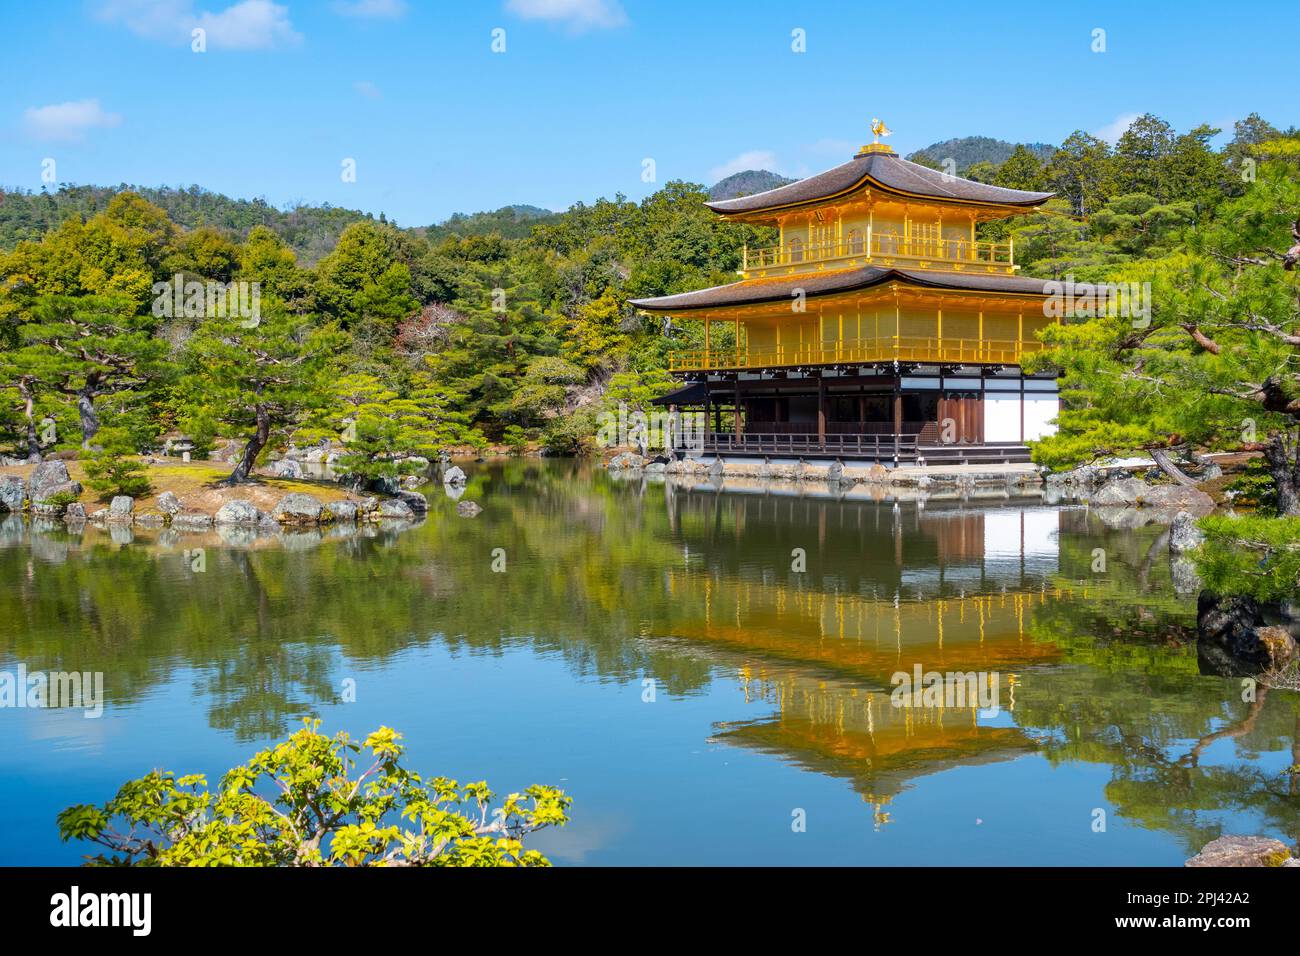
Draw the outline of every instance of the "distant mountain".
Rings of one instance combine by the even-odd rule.
[[[303,266],[311,266],[335,247],[339,236],[348,225],[363,221],[388,222],[387,218],[327,204],[313,206],[298,202],[278,209],[263,199],[235,199],[194,186],[182,188],[121,185],[111,187],[66,185],[53,192],[0,191],[0,252],[11,248],[24,239],[35,240],[69,217],[88,218],[104,210],[115,193],[132,190],[165,210],[172,221],[187,229],[210,226],[243,240],[254,226],[265,225],[278,234],[292,248]],[[494,211],[454,215],[442,223],[413,231],[426,233],[435,240],[451,235],[482,235],[496,232],[507,238],[524,238],[534,224],[558,214],[530,205],[510,205]]]
[[[133,191],[165,210],[172,221],[188,229],[209,225],[242,239],[257,225],[266,225],[282,237],[294,250],[303,264],[311,265],[335,246],[339,234],[351,223],[375,219],[370,214],[328,205],[310,206],[300,203],[278,209],[263,199],[235,199],[194,186],[184,188],[120,185],[111,187],[66,185],[53,192],[5,191],[0,207],[0,250],[11,248],[22,239],[36,239],[69,217],[90,217],[104,210],[113,196],[122,191]]]
[[[708,192],[710,200],[717,201],[763,192],[796,181],[765,170],[746,170],[727,177],[715,184]]]
[[[1014,151],[1017,144],[985,136],[968,136],[935,143],[905,157],[911,160],[922,154],[938,164],[951,157],[956,163],[957,172],[962,172],[977,162],[989,162],[997,165],[1005,161]],[[1057,147],[1042,143],[1029,143],[1024,145],[1042,160],[1049,159]]]

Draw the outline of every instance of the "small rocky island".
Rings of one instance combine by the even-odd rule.
[[[7,467],[0,475],[0,513],[26,514],[45,531],[60,524],[71,532],[80,533],[87,525],[108,530],[116,538],[129,538],[129,530],[167,529],[180,533],[220,532],[226,539],[324,528],[345,529],[380,523],[414,524],[428,512],[428,501],[422,493],[400,488],[389,494],[362,494],[331,482],[272,476],[230,486],[218,480],[223,473],[205,463],[162,463],[150,470],[151,493],[138,498],[118,494],[104,503],[88,495],[66,461],[54,459],[30,466]]]

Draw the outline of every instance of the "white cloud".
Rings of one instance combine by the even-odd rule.
[[[827,156],[842,157],[846,160],[858,151],[861,144],[848,140],[829,138],[822,138],[808,145],[806,151],[812,154],[820,156]]]
[[[355,91],[366,98],[373,99],[379,99],[383,96],[381,90],[372,82],[362,80],[353,84]]]
[[[208,49],[263,50],[299,44],[303,37],[292,27],[287,7],[267,0],[242,0],[217,12],[205,10],[196,13],[192,0],[102,0],[96,13],[102,21],[123,23],[130,31],[141,37],[177,44],[190,42],[194,28],[205,29]]]
[[[89,130],[115,127],[121,124],[122,118],[120,114],[104,112],[97,98],[29,108],[24,113],[24,126],[29,135],[42,141],[66,143],[76,143],[82,141]]]
[[[407,7],[405,0],[337,0],[331,5],[336,13],[345,16],[361,18],[384,19],[399,19],[406,13]]]
[[[571,29],[579,32],[591,29],[610,28],[621,26],[627,22],[626,14],[618,0],[507,0],[506,7],[509,11],[525,19],[541,20],[565,24]]]
[[[730,160],[709,170],[710,181],[715,183],[731,175],[748,170],[763,170],[778,172],[779,162],[774,152],[767,150],[753,150],[742,153]]]
[[[1110,123],[1095,131],[1093,135],[1113,146],[1134,121],[1138,119],[1141,114],[1133,113],[1126,113],[1118,116]]]

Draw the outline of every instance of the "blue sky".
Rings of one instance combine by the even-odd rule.
[[[189,185],[282,205],[297,200],[384,212],[405,226],[437,222],[452,213],[525,202],[557,209],[620,192],[638,199],[674,177],[708,184],[736,169],[759,166],[798,177],[840,163],[866,138],[870,118],[880,116],[896,131],[890,142],[903,153],[952,136],[980,134],[1016,141],[1058,142],[1076,128],[1111,136],[1132,115],[1155,111],[1181,130],[1204,121],[1223,127],[1255,110],[1280,127],[1300,123],[1291,81],[1300,29],[1288,4],[1255,3],[1232,10],[1201,2],[900,4],[758,0],[324,0],[49,0],[39,5],[0,3],[0,186],[40,189],[43,161],[53,158],[59,183]],[[191,50],[193,29],[205,30],[206,53]],[[356,182],[341,180],[346,158],[356,162]],[[493,30],[504,30],[505,52],[493,52]],[[1093,52],[1095,29],[1105,30],[1105,52]],[[654,160],[655,182],[642,181],[646,158]],[[795,30],[803,30],[805,53],[792,50]]]

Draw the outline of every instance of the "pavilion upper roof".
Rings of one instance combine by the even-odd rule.
[[[852,193],[864,187],[906,198],[918,198],[964,205],[1034,207],[1050,199],[1055,193],[1024,191],[995,186],[955,177],[901,158],[887,147],[879,146],[875,148],[867,147],[847,163],[805,179],[757,194],[706,203],[709,208],[720,214],[746,216],[757,213],[776,212],[822,202]]]

